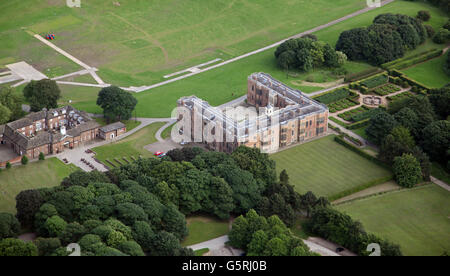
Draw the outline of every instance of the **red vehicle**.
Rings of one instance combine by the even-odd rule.
[[[163,152],[157,151],[159,152],[154,153],[155,156],[159,156],[165,153]]]

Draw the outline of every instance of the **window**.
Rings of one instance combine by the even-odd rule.
[[[42,125],[41,122],[37,122],[36,125],[36,131],[40,131],[42,129]]]

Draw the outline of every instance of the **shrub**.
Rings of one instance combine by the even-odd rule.
[[[21,160],[22,165],[27,165],[29,161],[28,157],[25,155],[24,155]]]
[[[40,152],[39,155],[39,160],[41,160],[41,161],[45,159],[45,156],[43,152]]]
[[[429,21],[431,17],[431,16],[430,12],[425,10],[422,10],[418,12],[417,17],[419,19],[422,21]]]
[[[6,169],[10,169],[12,166],[10,162],[7,162],[6,165]]]
[[[425,29],[426,27],[428,37],[431,38],[435,35],[435,31],[433,27],[429,25],[425,25]]]

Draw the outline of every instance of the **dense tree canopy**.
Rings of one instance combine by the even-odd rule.
[[[31,111],[39,111],[45,108],[49,109],[58,107],[57,102],[61,96],[61,92],[58,86],[54,80],[46,79],[35,81],[33,80],[24,87],[23,93],[26,100],[30,103]]]
[[[244,216],[240,216],[234,221],[232,229],[229,234],[230,242],[232,246],[246,250],[248,256],[313,256],[317,254],[311,252],[301,239],[295,237],[282,221],[275,215],[268,218],[258,215],[255,210],[251,210]]]
[[[360,222],[354,220],[349,216],[331,208],[319,208],[314,209],[312,213],[311,218],[305,225],[309,232],[320,236],[328,240],[332,241],[345,247],[359,255],[366,256],[371,253],[366,250],[368,245],[371,243],[376,243],[380,244],[382,256],[401,256],[402,254],[398,245],[393,244],[374,235],[366,232]]]
[[[102,89],[101,90],[98,95],[97,102],[96,102],[103,110],[104,116],[110,120],[116,121],[117,120],[127,120],[132,117],[132,113],[135,108],[137,101],[131,93],[125,91],[118,87],[114,86],[110,86]]]
[[[399,58],[403,56],[406,50],[414,49],[425,41],[427,36],[427,32],[420,20],[405,15],[381,14],[375,18],[372,25],[366,28],[358,28],[344,31],[340,36],[336,46],[336,50],[344,52],[350,60],[363,60],[375,65],[379,65]]]
[[[281,68],[289,70],[297,69],[306,72],[314,68],[322,67],[323,66],[332,68],[341,66],[346,60],[346,56],[341,53],[337,53],[330,45],[324,42],[315,40],[308,37],[303,37],[296,39],[291,39],[283,43],[276,49],[275,54],[278,64]]]

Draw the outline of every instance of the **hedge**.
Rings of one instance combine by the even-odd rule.
[[[349,89],[345,88],[338,88],[340,89],[333,90],[329,92],[327,92],[316,97],[314,97],[314,99],[324,104],[328,104],[333,103],[346,98],[351,95],[351,93]]]
[[[377,67],[373,68],[371,68],[363,71],[351,74],[346,75],[344,79],[345,82],[354,82],[361,79],[366,78],[379,73],[383,71],[383,70]]]
[[[442,55],[443,51],[444,50],[438,49],[432,49],[415,55],[404,58],[399,59],[395,61],[381,65],[382,68],[387,69],[403,69],[414,65],[431,59]]]
[[[337,136],[334,138],[336,142],[342,145],[356,153],[365,158],[391,171],[391,168],[386,164],[375,157],[374,157],[360,149],[354,146],[347,142],[340,136]]]
[[[369,89],[371,89],[387,83],[389,78],[387,74],[385,73],[378,75],[360,81],[361,84]]]
[[[389,74],[393,76],[398,77],[402,80],[408,83],[408,85],[417,87],[422,90],[425,90],[427,94],[430,89],[430,88],[423,84],[408,77],[404,74],[396,69],[394,69],[389,71]]]
[[[364,127],[369,125],[370,121],[370,118],[367,118],[367,119],[356,122],[352,124],[347,125],[346,128],[350,130],[357,129]]]
[[[361,191],[374,186],[385,183],[389,181],[393,180],[393,175],[375,179],[359,186],[352,188],[348,189],[328,197],[328,199],[330,202]]]

